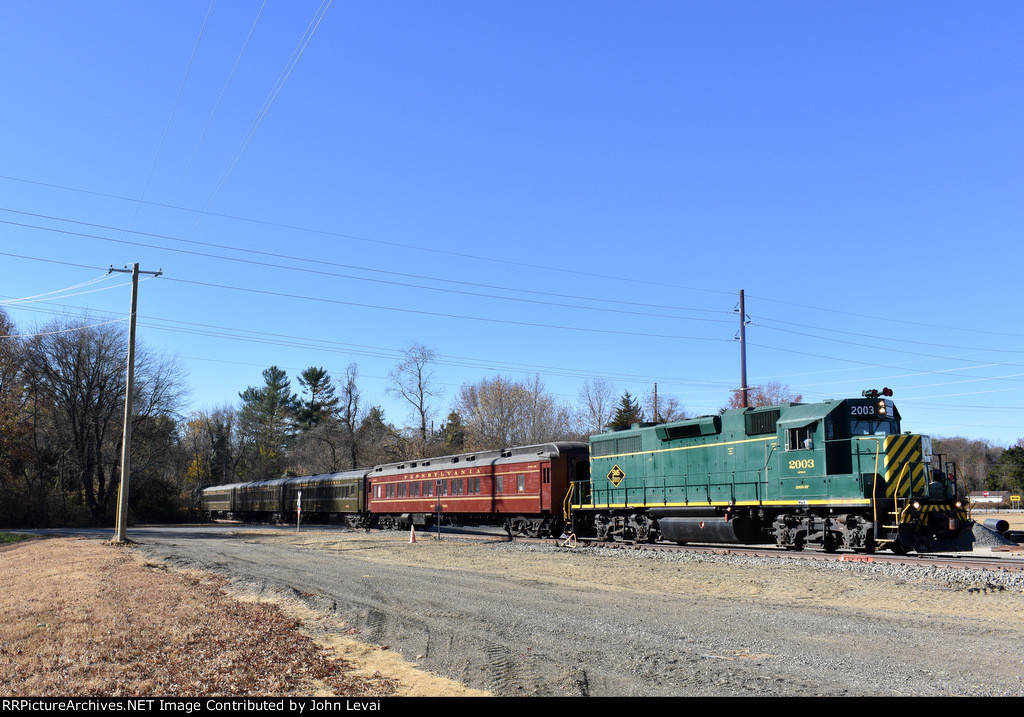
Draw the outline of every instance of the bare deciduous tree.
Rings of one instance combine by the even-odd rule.
[[[759,386],[748,387],[748,407],[756,407],[788,403],[798,403],[802,400],[802,396],[793,392],[788,385],[777,382],[770,382]],[[738,408],[743,407],[742,389],[733,389],[729,399],[728,408]]]
[[[469,445],[474,448],[493,448],[538,443],[564,438],[569,433],[572,422],[569,409],[560,405],[545,389],[538,376],[528,381],[516,382],[500,376],[489,379],[483,379],[473,384],[465,384],[461,387],[455,408],[464,419]]]
[[[608,381],[602,378],[594,378],[585,382],[578,395],[579,402],[582,406],[581,410],[583,429],[586,433],[603,433],[614,411],[617,394],[613,385]]]
[[[643,406],[645,413],[652,421],[661,422],[670,422],[682,420],[687,417],[681,403],[677,397],[671,394],[666,394],[662,392],[658,392],[655,406],[655,393],[653,389],[644,397]]]
[[[431,402],[440,395],[434,385],[434,377],[433,366],[437,360],[435,351],[417,342],[410,345],[405,351],[404,360],[389,373],[390,384],[388,388],[389,392],[404,399],[412,407],[417,425],[416,429],[419,445],[416,450],[422,454],[429,437],[428,426],[435,409]]]
[[[26,377],[34,398],[36,427],[51,444],[65,447],[63,456],[50,456],[64,487],[80,491],[94,520],[102,521],[110,508],[118,483],[127,358],[127,332],[123,327],[90,326],[87,321],[56,320],[42,329],[27,347]],[[166,436],[172,425],[152,425],[157,418],[174,416],[184,393],[181,371],[175,361],[158,359],[143,347],[138,347],[136,362],[133,432],[138,428],[141,437],[156,431]],[[132,475],[153,469],[146,461],[152,457],[143,441],[133,442]]]
[[[185,477],[191,490],[207,486],[234,482],[236,465],[240,452],[237,442],[235,409],[229,405],[211,410],[195,410],[183,424],[180,433],[181,446],[187,463]]]
[[[361,395],[356,382],[358,374],[358,365],[351,362],[346,369],[345,379],[342,385],[336,414],[344,430],[348,445],[349,468],[354,469],[359,468],[360,444],[357,434],[360,423],[364,417],[364,413],[360,408],[360,399]]]
[[[958,475],[969,492],[986,488],[986,480],[991,470],[1005,449],[984,440],[978,440],[959,437],[933,439],[933,455],[942,455],[944,460],[956,463]]]

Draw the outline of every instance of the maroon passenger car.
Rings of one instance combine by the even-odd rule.
[[[565,501],[570,482],[587,478],[588,462],[588,444],[576,442],[557,442],[499,450],[481,451],[449,456],[404,461],[375,467],[367,475],[366,509],[382,527],[431,526],[439,519],[444,524],[475,525],[503,525],[520,535],[558,537],[565,527]]]

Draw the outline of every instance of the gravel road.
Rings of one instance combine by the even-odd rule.
[[[497,695],[642,696],[816,695],[1024,695],[1024,666],[1020,638],[1024,624],[1023,588],[997,574],[906,571],[859,563],[821,566],[795,560],[654,555],[497,542],[483,543],[423,536],[413,545],[403,535],[312,529],[299,535],[293,531],[153,532],[136,539],[149,559],[183,569],[197,569],[225,575],[242,591],[300,605],[308,612],[307,628],[324,636],[344,634],[389,647],[425,669]]]

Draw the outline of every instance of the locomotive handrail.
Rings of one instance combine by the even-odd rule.
[[[771,444],[765,443],[765,464],[762,470],[766,471],[765,472],[765,479],[767,482],[767,474],[771,457],[777,447],[777,444]]]
[[[877,481],[879,476],[878,469],[878,463],[881,446],[881,441],[877,438],[869,438],[876,442],[876,447],[875,462],[873,474],[871,502],[872,502],[872,517],[876,527],[879,523],[878,516],[878,504]],[[862,474],[861,466],[860,453],[858,450],[858,474]]]
[[[904,475],[908,473],[911,463],[909,461],[904,464],[903,468],[897,476],[894,492],[894,497],[899,497],[900,493],[900,485],[903,479]],[[909,494],[907,498],[913,498],[913,485],[911,482],[909,489]]]

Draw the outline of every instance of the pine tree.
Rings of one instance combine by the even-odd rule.
[[[436,440],[440,442],[442,451],[451,454],[460,452],[465,449],[466,441],[466,432],[459,412],[452,410],[445,421],[435,435]]]
[[[296,412],[297,421],[303,430],[308,430],[315,426],[332,413],[339,403],[335,387],[327,370],[321,367],[309,367],[298,376],[298,381],[308,395],[308,400],[299,400]]]
[[[607,428],[612,429],[628,428],[634,423],[638,423],[644,421],[644,415],[636,399],[630,395],[627,389],[621,398],[615,413],[609,422]]]
[[[290,392],[290,382],[285,371],[274,365],[263,372],[265,384],[261,387],[250,387],[239,394],[242,401],[239,417],[239,427],[247,446],[251,451],[249,469],[254,479],[265,479],[279,476],[284,469],[285,452],[293,431],[295,413],[299,404],[297,395]]]

